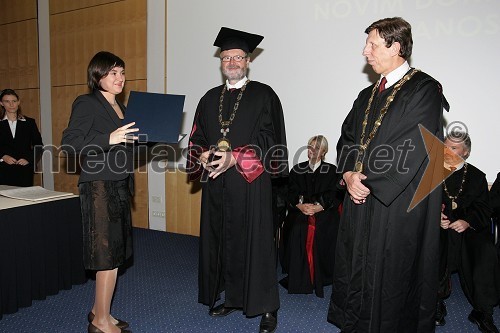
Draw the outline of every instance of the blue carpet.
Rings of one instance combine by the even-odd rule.
[[[119,277],[112,310],[115,316],[130,322],[133,333],[194,332],[217,332],[221,333],[250,332],[258,332],[260,317],[247,318],[240,312],[236,312],[224,318],[209,318],[207,307],[197,303],[197,274],[198,238],[194,237],[141,229],[134,229],[134,264]],[[0,321],[0,333],[51,333],[86,332],[87,325],[86,316],[93,302],[94,280],[89,280],[86,284],[74,286],[71,290],[65,290],[42,301],[34,301],[31,307],[21,309],[17,313],[6,315]],[[325,288],[325,298],[321,299],[311,295],[290,295],[280,286],[281,308],[278,314],[279,323],[277,332],[290,333],[321,332],[339,332],[337,328],[326,322],[326,316],[331,288]],[[447,301],[448,310],[447,323],[444,327],[438,327],[435,332],[478,332],[478,328],[466,319],[471,309],[462,292],[456,274],[453,277],[453,293]],[[500,311],[496,308],[494,318],[496,323],[500,323]]]

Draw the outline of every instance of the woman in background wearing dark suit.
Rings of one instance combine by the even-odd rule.
[[[42,139],[39,131],[34,119],[24,116],[21,112],[19,95],[12,89],[5,89],[0,94],[0,104],[3,108],[0,117],[0,185],[24,186],[22,187],[33,186],[33,178],[34,168],[40,157],[43,146]]]
[[[111,303],[116,284],[118,269],[132,254],[132,231],[130,202],[133,191],[133,153],[131,145],[126,144],[138,139],[133,133],[139,130],[131,127],[136,123],[123,124],[125,106],[115,98],[122,92],[125,81],[125,62],[112,53],[101,51],[94,56],[87,67],[88,83],[91,93],[77,97],[73,104],[68,128],[63,131],[62,148],[66,153],[80,156],[81,173],[79,183],[84,240],[84,263],[86,269],[96,271],[96,287],[94,304],[88,316],[88,333],[110,333],[127,332],[128,323],[114,318],[110,314]]]

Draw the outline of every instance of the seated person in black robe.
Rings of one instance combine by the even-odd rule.
[[[451,292],[451,273],[458,271],[462,289],[473,308],[467,319],[478,325],[480,332],[492,332],[499,333],[493,322],[493,309],[500,299],[500,269],[491,231],[491,209],[489,204],[488,187],[485,174],[475,167],[464,161],[469,157],[471,146],[470,137],[466,133],[455,134],[445,139],[444,158],[444,166],[453,173],[443,183],[443,210],[441,217],[440,265],[439,270],[440,285],[436,315],[436,325],[440,326],[444,325],[447,312],[444,300]]]
[[[336,242],[339,224],[339,191],[336,186],[337,181],[336,166],[323,161],[328,150],[328,142],[324,136],[319,135],[310,139],[308,143],[308,160],[293,167],[289,177],[288,202],[289,206],[283,229],[283,259],[281,263],[284,272],[289,275],[279,282],[291,293],[299,293],[308,294],[314,291],[318,297],[324,297],[323,286],[332,284],[332,276]]]

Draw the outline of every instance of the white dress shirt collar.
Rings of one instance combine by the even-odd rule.
[[[26,121],[26,118],[23,116],[22,115],[18,115],[17,119],[15,121],[19,120],[22,121]],[[2,120],[2,121],[5,120],[9,120],[7,116],[7,114],[6,112]]]
[[[320,166],[322,161],[321,160],[319,161],[313,165],[310,162],[309,165],[310,169],[314,172],[316,171],[319,166]]]
[[[13,121],[9,120],[7,117],[7,115],[5,115],[3,119],[3,120],[7,120],[12,134],[12,137],[15,138],[16,129],[17,125],[17,119]]]
[[[2,121],[7,120],[9,124],[10,129],[12,134],[12,137],[15,138],[16,129],[17,125],[17,121],[26,121],[26,120],[23,116],[19,116],[19,114],[17,119],[12,121],[8,119],[7,114],[6,112],[4,116],[4,117],[2,120]]]
[[[457,168],[454,170],[457,171],[459,170],[464,166],[465,162],[463,162],[459,164],[453,167]],[[451,166],[450,166],[446,163],[444,163],[445,168],[449,170],[451,170]]]
[[[245,77],[236,83],[237,84],[231,85],[227,79],[226,81],[226,86],[227,90],[231,89],[232,88],[239,89],[244,85],[247,80],[247,79],[246,75]]]
[[[410,67],[407,61],[406,60],[403,64],[391,72],[386,76],[387,82],[385,86],[386,89],[392,86],[393,85],[403,77],[410,69]],[[379,78],[382,79],[383,75]]]

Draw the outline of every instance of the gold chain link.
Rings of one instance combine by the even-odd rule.
[[[247,85],[250,81],[248,78],[242,87],[237,97],[236,102],[233,108],[233,112],[232,113],[227,121],[223,121],[222,117],[223,105],[224,96],[226,88],[226,85],[224,85],[221,94],[220,98],[219,111],[219,117],[218,115],[219,122],[222,128],[226,128],[230,126],[232,123],[234,119],[239,106],[239,103],[245,90]]]

